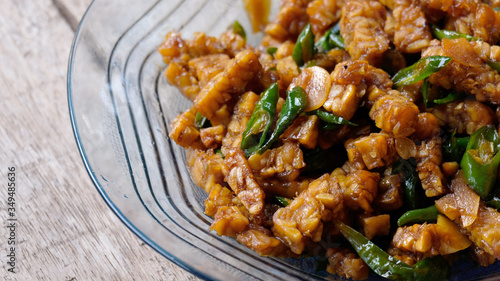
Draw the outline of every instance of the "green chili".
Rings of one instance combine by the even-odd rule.
[[[415,83],[428,77],[432,74],[440,70],[449,63],[452,59],[451,57],[439,56],[431,56],[422,58],[412,65],[400,70],[394,75],[392,79],[394,83],[394,87],[397,88]]]
[[[495,195],[492,199],[487,201],[486,204],[491,207],[498,210],[500,209],[500,197],[496,196]]]
[[[427,79],[425,79],[421,91],[425,107],[427,108],[431,108],[440,105],[450,103],[463,98],[467,95],[463,92],[451,91],[445,96],[443,97],[434,97],[432,91],[431,86]],[[442,91],[438,91],[439,96],[442,96]]]
[[[345,119],[327,111],[321,109],[317,109],[306,113],[309,115],[315,115],[321,120],[325,122],[330,124],[341,125],[345,125],[358,126],[358,125],[349,121],[349,120]]]
[[[225,159],[225,156],[223,154],[221,149],[219,148],[215,150],[216,153],[220,155],[222,159]]]
[[[402,226],[407,224],[414,223],[433,222],[437,221],[437,218],[440,213],[435,205],[434,205],[429,206],[429,207],[421,209],[417,209],[408,211],[401,216],[398,220],[397,222],[398,226]]]
[[[278,49],[277,47],[268,47],[266,50],[266,52],[270,55],[274,57],[274,56]]]
[[[304,110],[307,104],[307,96],[305,90],[297,86],[292,89],[291,91],[287,91],[287,97],[282,107],[279,118],[276,125],[275,129],[270,137],[265,144],[255,151],[256,153],[261,154],[265,151],[271,147],[271,146],[285,131]]]
[[[247,157],[260,148],[266,140],[276,114],[276,108],[279,95],[279,89],[277,83],[274,83],[263,93],[252,114],[247,124],[242,136],[241,147]],[[262,132],[260,138],[257,136]]]
[[[496,181],[495,185],[493,188],[492,194],[490,195],[491,199],[485,202],[490,207],[500,210],[500,181]]]
[[[417,165],[415,159],[412,157],[407,160],[400,158],[392,167],[392,174],[402,173],[401,185],[403,190],[405,205],[406,206],[410,209],[416,209],[420,200],[417,190],[418,185],[419,181],[418,174],[416,170]]]
[[[289,205],[292,201],[293,200],[285,197],[277,196],[275,196],[275,198],[279,203],[285,207]]]
[[[498,133],[494,125],[489,125],[480,128],[474,133],[471,136],[460,164],[468,184],[483,200],[487,199],[490,192],[495,184],[498,167],[500,163],[500,141]]]
[[[233,33],[240,35],[246,42],[246,33],[242,25],[237,21],[235,21],[232,27]]]
[[[460,162],[465,152],[467,145],[469,141],[469,136],[465,137],[461,137],[459,138],[455,136],[456,132],[457,131],[453,132],[449,139],[448,139],[444,141],[442,146],[443,156],[446,162]]]
[[[303,66],[307,62],[312,59],[315,51],[314,48],[314,35],[311,28],[311,24],[307,24],[300,34],[296,42],[292,56],[293,59],[299,67]]]
[[[500,62],[495,61],[493,60],[489,60],[487,63],[492,69],[497,71],[500,72]]]
[[[435,25],[430,23],[429,28],[431,32],[437,39],[442,40],[443,38],[450,39],[455,39],[464,38],[468,40],[469,41],[482,41],[482,39],[475,37],[462,33],[454,31],[440,29]]]
[[[345,48],[345,44],[343,39],[341,35],[340,34],[340,22],[335,25],[329,30],[316,42],[315,47],[319,50],[323,52],[326,52],[330,50],[335,48],[344,50]]]
[[[194,122],[195,126],[198,130],[203,128],[210,127],[211,125],[209,120],[200,113],[198,111],[195,116],[195,118]]]
[[[383,277],[395,280],[433,281],[446,280],[450,274],[450,267],[448,262],[440,255],[432,258],[426,258],[411,266],[395,258],[384,251],[360,233],[347,225],[340,222],[336,224],[345,238],[347,239],[358,254],[374,272]]]

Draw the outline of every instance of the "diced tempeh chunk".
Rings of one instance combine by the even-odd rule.
[[[229,114],[217,115],[218,111],[225,106],[227,102],[235,96],[243,94],[246,84],[262,69],[258,59],[257,55],[250,50],[245,50],[237,55],[232,63],[228,64],[224,71],[215,76],[199,93],[194,102],[194,106],[198,112],[209,119],[213,125],[217,125],[221,124],[226,125],[229,123]]]
[[[328,258],[328,262],[327,271],[332,274],[335,274],[342,277],[351,278],[354,280],[363,280],[368,278],[370,270],[367,264],[358,256],[354,253],[347,249],[337,248],[328,248],[326,255]]]
[[[388,36],[384,31],[384,26],[386,18],[386,9],[380,2],[372,0],[347,0],[344,6],[341,20],[340,21],[340,30],[345,42],[346,48],[353,60],[366,60],[371,64],[376,66],[380,64],[385,51],[389,49],[389,40]]]

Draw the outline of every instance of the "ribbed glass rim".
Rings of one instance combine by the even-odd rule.
[[[69,114],[70,120],[75,141],[83,163],[89,176],[97,190],[107,205],[128,229],[149,246],[175,264],[187,271],[205,280],[216,280],[205,274],[195,269],[187,263],[184,262],[156,243],[134,225],[120,210],[109,197],[97,178],[90,164],[84,147],[81,141],[80,134],[74,112],[72,86],[71,81],[72,80],[74,56],[77,44],[80,37],[80,32],[88,15],[91,11],[93,6],[96,1],[93,0],[82,17],[75,32],[75,33],[70,50],[67,72],[67,94]]]

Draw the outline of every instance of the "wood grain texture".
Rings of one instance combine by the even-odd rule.
[[[34,1],[21,0],[17,1],[0,1],[0,33],[2,37],[0,44],[0,105],[0,164],[2,187],[0,194],[0,218],[4,224],[7,218],[6,169],[11,166],[16,167],[17,200],[16,205],[18,218],[16,255],[17,259],[17,274],[7,273],[6,256],[8,230],[4,227],[0,228],[1,258],[1,280],[197,280],[194,276],[174,264],[147,246],[123,225],[107,206],[93,185],[83,165],[73,137],[68,111],[66,93],[66,77],[67,63],[75,27],[91,0],[72,1],[44,0]]]

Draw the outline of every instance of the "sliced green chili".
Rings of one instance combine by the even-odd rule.
[[[492,69],[497,71],[500,72],[500,62],[495,61],[491,60],[490,59],[487,63]]]
[[[494,197],[490,200],[486,201],[486,204],[491,207],[498,210],[500,209],[500,197],[496,196]]]
[[[467,145],[469,141],[469,136],[463,137],[457,137],[455,136],[456,132],[453,132],[449,139],[446,139],[443,143],[442,147],[443,155],[445,161],[450,162],[460,162],[466,150]]]
[[[277,83],[274,83],[263,93],[252,114],[246,126],[246,128],[242,135],[241,148],[247,157],[260,148],[265,142],[270,130],[276,114],[276,108],[279,95],[279,89]],[[260,139],[258,135],[261,133]]]
[[[246,33],[242,25],[237,21],[235,21],[233,25],[232,29],[234,33],[240,35],[246,42]]]
[[[222,159],[225,159],[225,156],[223,154],[221,149],[219,148],[215,150],[216,153],[220,155]]]
[[[433,222],[437,221],[437,218],[440,213],[435,205],[434,205],[429,206],[429,207],[421,209],[417,209],[408,211],[401,216],[398,220],[397,222],[398,226],[402,226],[407,224],[414,223]]]
[[[449,63],[452,59],[451,57],[439,56],[431,56],[422,58],[414,64],[398,71],[393,77],[394,87],[397,88],[415,83],[428,77],[432,74],[440,70]]]
[[[435,99],[433,102],[438,105],[440,105],[450,103],[463,98],[467,95],[463,92],[451,91],[448,95],[444,97],[439,99]]]
[[[429,80],[425,79],[421,91],[424,103],[424,104],[427,108],[431,108],[440,105],[450,103],[463,98],[467,95],[466,94],[462,92],[458,92],[453,90],[449,91],[449,92],[446,96],[442,97],[440,96],[443,96],[442,90],[438,93],[440,97],[435,97],[432,95],[431,84],[427,81]]]
[[[307,96],[305,90],[297,86],[292,89],[291,91],[287,91],[287,97],[282,107],[279,118],[276,125],[275,129],[270,137],[265,144],[255,151],[256,153],[261,154],[271,147],[271,146],[285,131],[304,110],[307,104]]]
[[[374,272],[383,277],[395,280],[433,281],[446,280],[450,274],[450,267],[448,262],[440,255],[432,258],[426,258],[411,266],[395,258],[384,251],[360,233],[347,225],[340,222],[336,224],[343,236],[347,239],[358,254]]]
[[[335,48],[344,50],[345,49],[345,45],[344,40],[340,34],[340,30],[339,23],[335,25],[329,30],[316,42],[315,47],[322,52],[326,52],[330,50]]]
[[[482,41],[482,39],[468,35],[468,34],[461,33],[459,32],[441,29],[440,29],[435,25],[430,23],[429,27],[431,32],[437,39],[442,40],[443,38],[450,39],[455,39],[464,38],[468,40],[469,41]]]
[[[209,120],[200,113],[198,111],[195,116],[195,118],[194,122],[195,126],[198,130],[203,128],[210,127],[211,125]]]
[[[483,200],[487,199],[490,192],[494,187],[497,175],[498,167],[500,163],[500,138],[494,125],[489,125],[480,128],[474,133],[471,136],[460,164],[468,184]]]
[[[346,119],[338,116],[330,112],[321,109],[317,109],[306,113],[309,115],[315,115],[321,120],[325,122],[330,124],[341,125],[345,125],[358,126],[357,124],[353,123]]]
[[[277,47],[268,47],[266,50],[266,52],[270,55],[274,57],[274,56],[276,53],[278,49]]]
[[[419,203],[420,199],[418,194],[417,189],[419,182],[418,173],[416,170],[417,163],[413,157],[406,160],[401,157],[397,162],[393,164],[392,169],[392,174],[401,173],[402,177],[401,182],[401,186],[403,190],[403,196],[405,204],[410,210],[416,209]]]
[[[279,196],[275,196],[276,200],[282,205],[285,207],[289,205],[292,201],[292,199],[287,198]]]
[[[324,122],[323,123],[320,127],[321,130],[324,131],[332,130],[340,128],[342,125],[332,123]]]
[[[311,28],[311,24],[307,24],[300,34],[296,42],[292,56],[293,59],[299,67],[303,66],[307,62],[312,59],[315,51],[314,48],[314,35]]]
[[[496,181],[492,191],[490,195],[491,199],[489,199],[486,203],[489,207],[496,208],[494,209],[500,210],[500,181]]]

